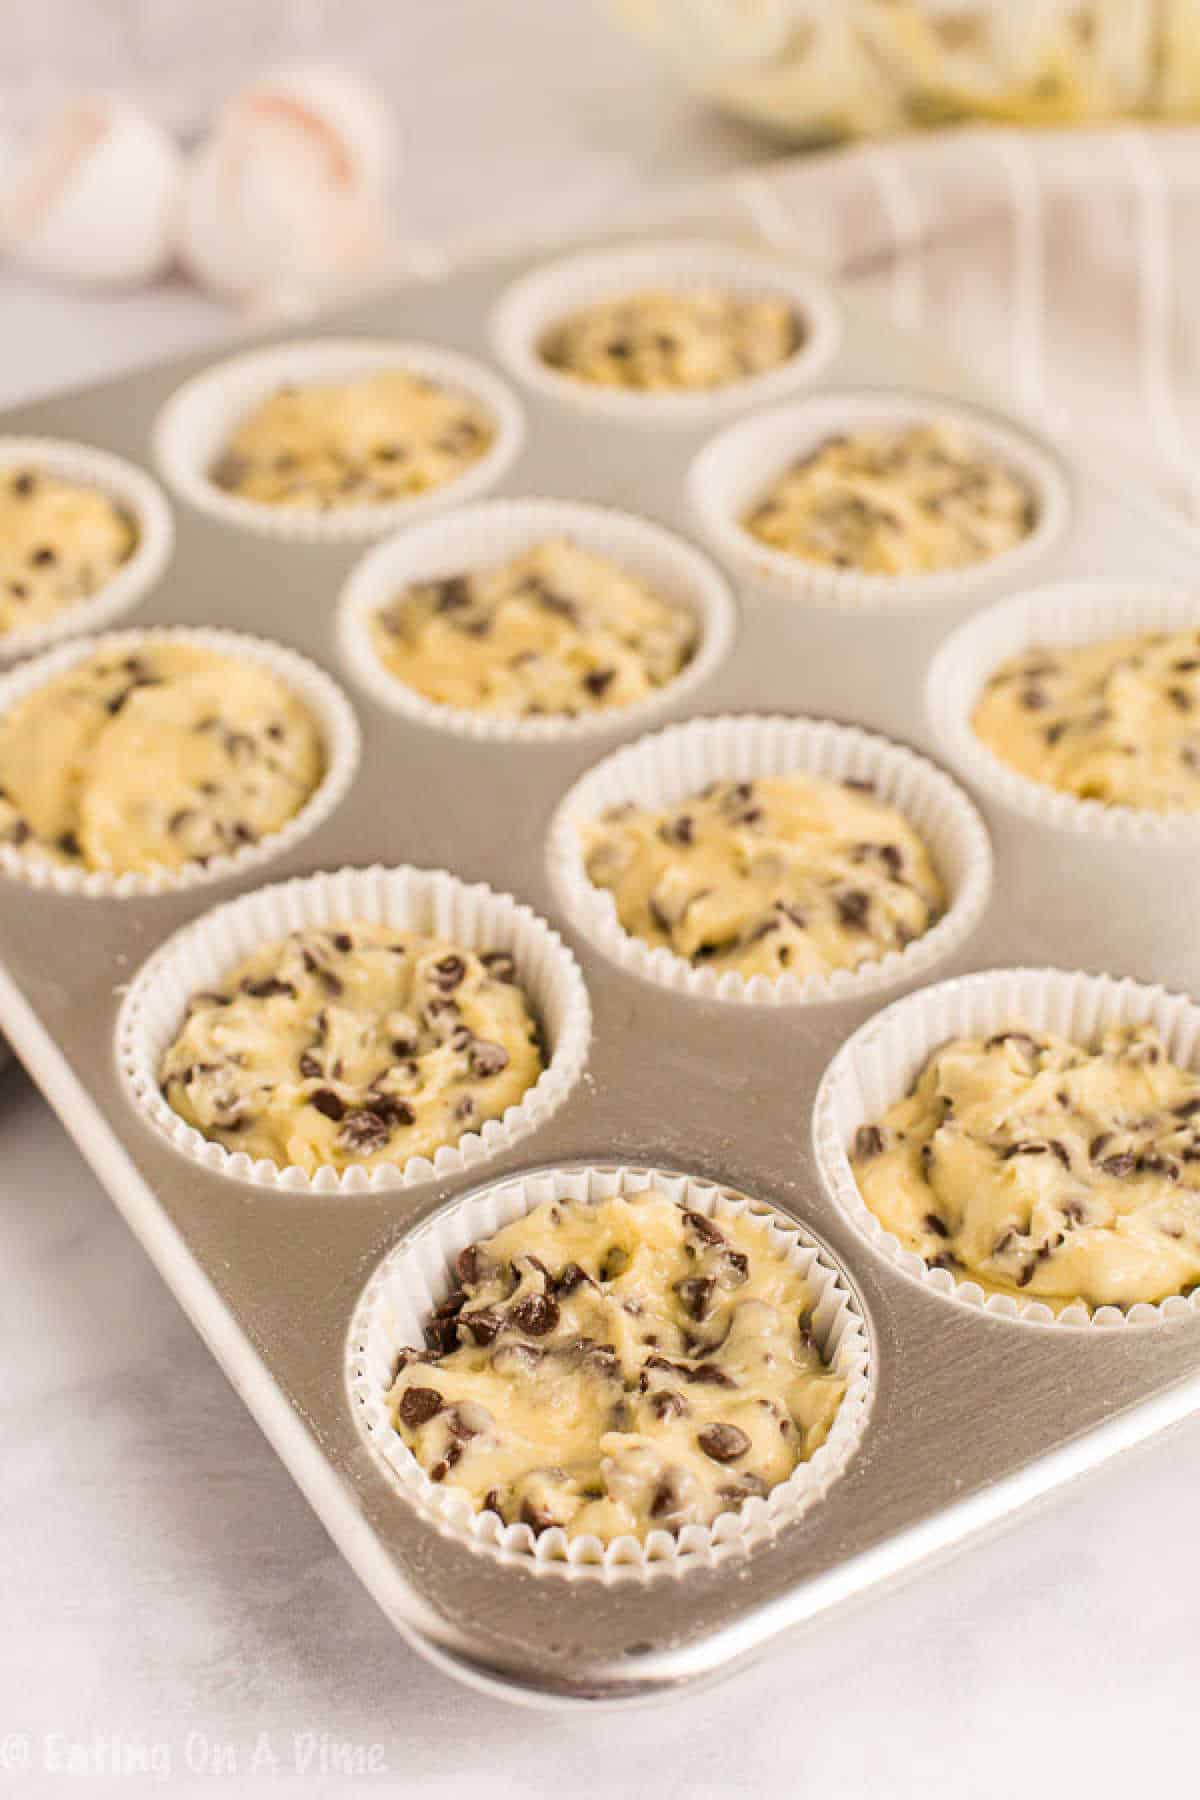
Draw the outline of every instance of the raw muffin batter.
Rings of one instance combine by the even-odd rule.
[[[1024,481],[990,452],[979,449],[956,424],[936,422],[893,429],[879,428],[830,438],[790,467],[744,517],[745,530],[765,544],[809,563],[886,575],[922,574],[979,563],[1012,548],[1032,532],[1037,518],[1033,496]]]
[[[388,369],[349,382],[284,388],[264,401],[242,421],[213,469],[211,478],[218,486],[244,498],[271,505],[320,510],[397,501],[438,488],[458,477],[490,448],[495,436],[494,422],[479,402],[404,370]]]
[[[456,1259],[462,1286],[441,1305],[427,1330],[429,1349],[403,1351],[389,1399],[396,1428],[432,1479],[465,1490],[477,1507],[540,1530],[556,1525],[606,1540],[705,1523],[780,1484],[825,1441],[846,1387],[823,1360],[810,1334],[812,1296],[804,1277],[778,1254],[763,1223],[739,1214],[714,1221],[650,1189],[622,1199],[547,1202]]]
[[[659,391],[716,389],[778,367],[796,352],[802,335],[796,314],[784,300],[748,297],[729,291],[697,288],[674,291],[647,291],[591,305],[567,317],[544,336],[539,351],[548,365],[582,382],[609,387]]]
[[[612,893],[620,922],[628,933],[697,963],[750,976],[808,975],[860,964],[906,945],[929,929],[944,909],[944,891],[923,844],[901,814],[862,784],[844,784],[797,773],[738,783],[721,780],[677,807],[654,812],[629,805],[612,809],[584,829],[585,865],[591,881]]]
[[[507,950],[475,952],[448,942],[380,924],[357,921],[325,929],[307,928],[260,949],[209,992],[194,995],[181,1034],[164,1056],[159,1078],[168,1104],[195,1128],[228,1149],[313,1173],[322,1166],[401,1164],[412,1156],[432,1154],[518,1103],[544,1068],[538,1029]]]
[[[148,642],[132,653],[98,653],[32,692],[0,720],[0,840],[52,861],[117,874],[180,866],[237,850],[276,831],[302,807],[324,776],[321,734],[307,709],[276,675],[256,663],[166,639]]]
[[[946,1267],[990,1290],[1038,1297],[1057,1309],[1079,1298],[1091,1306],[1156,1302],[1200,1282],[1200,1074],[1172,1066],[1154,1029],[1144,1027],[1108,1029],[1094,1051],[1046,1034],[1013,1030],[986,1040],[950,1041],[930,1059],[912,1093],[855,1135],[853,1168],[863,1199],[888,1230],[933,1267]]]
[[[1200,809],[1200,631],[1191,630],[1052,649],[1033,648],[1003,664],[989,679],[971,719],[976,734],[996,756],[1028,778],[1084,799],[1160,812]]]
[[[371,638],[384,667],[410,687],[439,704],[510,717],[568,716],[626,706],[669,682],[692,656],[698,634],[695,618],[616,565],[562,539],[538,545],[505,563],[412,587],[371,619]]]
[[[0,634],[30,629],[102,589],[134,552],[139,537],[134,522],[123,509],[103,492],[32,467],[0,471]]]

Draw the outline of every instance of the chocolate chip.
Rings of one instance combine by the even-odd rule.
[[[319,1079],[324,1073],[321,1062],[309,1050],[300,1054],[298,1062],[299,1074],[306,1079]]]
[[[56,840],[57,848],[65,855],[78,858],[82,856],[82,849],[77,834],[72,830],[67,829],[61,833]]]
[[[575,1260],[565,1264],[554,1279],[554,1290],[560,1296],[566,1296],[572,1293],[580,1286],[586,1284],[594,1287],[596,1284],[583,1268]]]
[[[460,985],[466,975],[466,965],[462,957],[455,954],[450,954],[441,958],[434,966],[433,972],[436,984],[443,993],[451,992]]]
[[[854,1154],[857,1159],[867,1160],[882,1153],[885,1147],[884,1131],[877,1125],[863,1125],[856,1130],[854,1141]]]
[[[50,546],[40,546],[32,552],[29,559],[32,565],[38,567],[46,567],[55,565],[58,559],[56,550]]]
[[[415,1121],[415,1112],[408,1102],[394,1095],[384,1094],[372,1099],[369,1105],[364,1110],[378,1120],[389,1129],[412,1126]]]
[[[583,679],[583,685],[589,694],[598,698],[604,694],[615,679],[617,671],[613,668],[590,671]]]
[[[656,1389],[649,1397],[649,1405],[656,1418],[664,1421],[670,1418],[682,1416],[689,1410],[687,1402],[682,1395],[674,1389]]]
[[[323,1088],[313,1092],[308,1101],[322,1115],[335,1122],[339,1122],[344,1118],[346,1110],[345,1104],[335,1091],[329,1088]]]
[[[687,1210],[683,1215],[686,1225],[707,1245],[724,1245],[726,1240],[723,1234],[711,1221],[707,1216],[695,1211]]]
[[[347,1116],[337,1137],[338,1146],[351,1151],[370,1153],[383,1147],[391,1136],[388,1122],[373,1110],[364,1109]]]
[[[295,998],[298,991],[292,983],[275,977],[263,977],[265,978],[247,980],[242,983],[242,991],[249,997],[264,999],[279,996]]]
[[[335,949],[339,952],[344,954],[350,952],[353,948],[353,938],[347,933],[341,932],[334,935],[332,941]]]
[[[1192,697],[1185,689],[1179,686],[1173,685],[1166,688],[1166,696],[1177,709],[1182,712],[1191,712],[1193,704]]]
[[[401,1398],[399,1412],[402,1422],[412,1428],[419,1427],[433,1418],[442,1410],[443,1402],[441,1394],[436,1390],[426,1386],[409,1386]]]
[[[470,1312],[463,1312],[460,1322],[471,1334],[477,1344],[483,1346],[491,1344],[499,1334],[503,1322],[499,1314],[489,1308],[483,1308]]]
[[[501,1073],[509,1064],[509,1053],[501,1045],[484,1040],[473,1040],[468,1048],[468,1063],[471,1073],[479,1079],[488,1079]]]
[[[849,929],[861,930],[866,928],[870,906],[870,897],[864,890],[850,890],[834,897],[839,922]]]
[[[923,1221],[925,1229],[939,1238],[946,1239],[951,1235],[948,1227],[945,1223],[937,1214],[930,1212],[925,1215]]]
[[[509,1311],[509,1320],[520,1330],[531,1336],[543,1336],[555,1328],[559,1321],[560,1310],[556,1301],[548,1295],[530,1294],[515,1304]]]
[[[519,1520],[535,1532],[551,1529],[559,1523],[545,1507],[539,1507],[527,1498],[522,1501],[519,1514]]]
[[[1123,1152],[1104,1159],[1099,1165],[1103,1172],[1115,1178],[1122,1178],[1134,1172],[1137,1166],[1137,1157],[1131,1152]]]
[[[708,1314],[715,1285],[715,1278],[707,1276],[686,1278],[676,1284],[676,1291],[690,1317],[698,1322],[704,1321]]]
[[[35,490],[36,484],[36,477],[31,471],[21,471],[14,478],[11,484],[12,493],[21,498],[29,498]]]
[[[697,1441],[701,1449],[713,1460],[724,1464],[735,1461],[750,1449],[750,1440],[747,1434],[738,1427],[725,1423],[715,1423],[699,1433]]]
[[[694,841],[694,821],[689,814],[681,814],[672,819],[665,821],[659,828],[658,835],[664,842],[681,847],[689,847]]]

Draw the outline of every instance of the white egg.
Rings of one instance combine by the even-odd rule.
[[[159,276],[171,261],[181,177],[181,157],[170,136],[128,102],[106,94],[82,94],[65,103],[16,161],[0,193],[0,238],[9,252],[28,264],[68,280],[97,285],[138,285]]]
[[[199,281],[221,292],[278,306],[310,302],[383,265],[391,245],[385,193],[396,154],[391,123],[383,102],[367,87],[342,71],[320,67],[284,70],[253,83],[226,103],[209,138],[195,151],[186,172],[178,243],[183,262]]]

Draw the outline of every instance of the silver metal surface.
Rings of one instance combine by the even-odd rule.
[[[0,1022],[333,1534],[389,1616],[421,1649],[460,1676],[540,1701],[643,1697],[729,1668],[781,1630],[911,1569],[1200,1405],[1200,1321],[1155,1330],[1073,1331],[986,1320],[940,1299],[875,1257],[822,1194],[811,1163],[810,1116],[815,1087],[832,1052],[881,1002],[773,1009],[694,1002],[616,971],[559,916],[543,865],[543,833],[566,786],[631,730],[563,747],[478,745],[408,723],[359,695],[335,661],[332,607],[355,548],[287,546],[179,510],[176,559],[160,589],[127,623],[225,624],[292,643],[343,677],[365,728],[364,764],[345,804],[312,836],[252,878],[174,896],[122,901],[58,897],[0,881]],[[747,1190],[811,1225],[846,1266],[870,1322],[877,1387],[863,1446],[827,1501],[750,1559],[678,1579],[573,1580],[503,1565],[441,1535],[394,1491],[359,1437],[343,1393],[344,1333],[368,1271],[401,1232],[482,1174],[375,1197],[277,1193],[220,1178],[179,1157],[133,1110],[118,1080],[111,1041],[120,986],[167,933],[246,885],[371,860],[441,866],[516,893],[561,927],[580,957],[596,1015],[589,1075],[547,1127],[487,1168],[486,1176],[553,1162],[633,1160],[686,1169]],[[1200,938],[1195,929],[1196,857],[1131,852],[1037,829],[984,801],[997,858],[996,894],[980,930],[936,976],[1001,962],[1104,968],[1200,992]],[[850,616],[740,595],[740,632],[731,658],[685,709],[806,712],[861,724],[933,752],[920,702],[929,653],[960,615],[955,609]],[[684,473],[704,432],[636,431],[526,396],[527,447],[501,492],[581,497],[633,509],[695,536],[684,506]],[[1077,471],[1074,529],[1034,578],[1073,573],[1190,580],[1196,549],[1149,506]],[[4,430],[81,438],[145,463],[151,422],[162,401],[206,356],[9,413]],[[344,312],[328,329],[420,337],[485,355],[484,317],[504,282],[527,264],[513,260]],[[971,399],[971,387],[929,351],[850,310],[843,350],[824,383],[911,385]]]

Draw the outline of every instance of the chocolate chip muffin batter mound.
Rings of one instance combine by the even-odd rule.
[[[138,544],[138,528],[128,513],[104,492],[33,467],[0,470],[0,634],[23,631],[47,621],[102,589],[131,557]]]
[[[372,922],[352,921],[338,927],[302,929],[255,952],[210,991],[194,995],[179,1036],[163,1056],[159,1081],[168,1104],[195,1129],[234,1152],[315,1173],[319,1168],[402,1164],[414,1156],[429,1156],[517,1104],[544,1069],[538,1026],[507,950],[475,951],[438,939]]]
[[[174,868],[236,851],[277,831],[302,808],[322,780],[326,761],[319,728],[307,708],[279,677],[261,664],[182,641],[150,640],[134,650],[100,651],[34,690],[0,720],[0,841],[60,864],[119,874]]]
[[[1005,662],[989,677],[971,718],[976,736],[1002,761],[1027,778],[1081,799],[1160,812],[1200,810],[1200,630],[1188,630],[1167,634],[1151,634],[1076,646],[1034,647]]]
[[[713,287],[675,290],[650,290],[590,305],[566,317],[543,336],[539,349],[544,362],[559,372],[591,385],[647,391],[694,391],[721,388],[778,367],[796,352],[802,340],[802,326],[793,308],[780,299],[748,297]]]
[[[812,1297],[807,1281],[774,1246],[765,1222],[743,1214],[713,1220],[652,1189],[599,1202],[550,1201],[461,1253],[456,1264],[461,1284],[431,1319],[425,1349],[403,1349],[389,1402],[396,1429],[432,1480],[463,1490],[477,1507],[539,1531],[554,1526],[603,1540],[704,1524],[784,1481],[825,1442],[846,1385],[825,1363],[810,1334]]]
[[[1110,1028],[1092,1049],[1043,1033],[1013,1029],[988,1039],[952,1040],[931,1057],[910,1095],[858,1130],[853,1146],[853,1169],[863,1200],[884,1226],[932,1267],[945,1268],[992,1291],[1037,1298],[1057,1310],[1074,1302],[1125,1307],[1188,1292],[1200,1279],[1200,1074],[1173,1065],[1152,1027]]]
[[[316,384],[284,388],[267,398],[241,422],[210,473],[215,485],[240,497],[268,505],[320,511],[403,500],[446,485],[480,459],[495,441],[495,421],[478,401],[405,370],[390,369],[339,384]]]
[[[830,437],[784,472],[743,518],[744,529],[764,544],[808,563],[878,575],[917,575],[974,565],[1008,551],[1031,534],[1037,523],[1036,499],[1023,479],[991,452],[976,445],[965,431],[947,421],[898,428],[877,428]]]
[[[721,781],[668,809],[643,809],[630,804],[611,809],[584,828],[584,866],[591,881],[612,894],[621,926],[635,937],[701,965],[751,976],[809,975],[858,965],[904,947],[929,929],[945,909],[945,893],[924,845],[903,816],[863,784],[840,783],[795,772],[744,782]]]
[[[612,562],[560,538],[536,545],[504,563],[413,586],[372,617],[369,630],[378,657],[391,674],[436,704],[508,717],[571,716],[626,706],[649,695],[675,677],[694,654],[699,630],[694,616]]]

